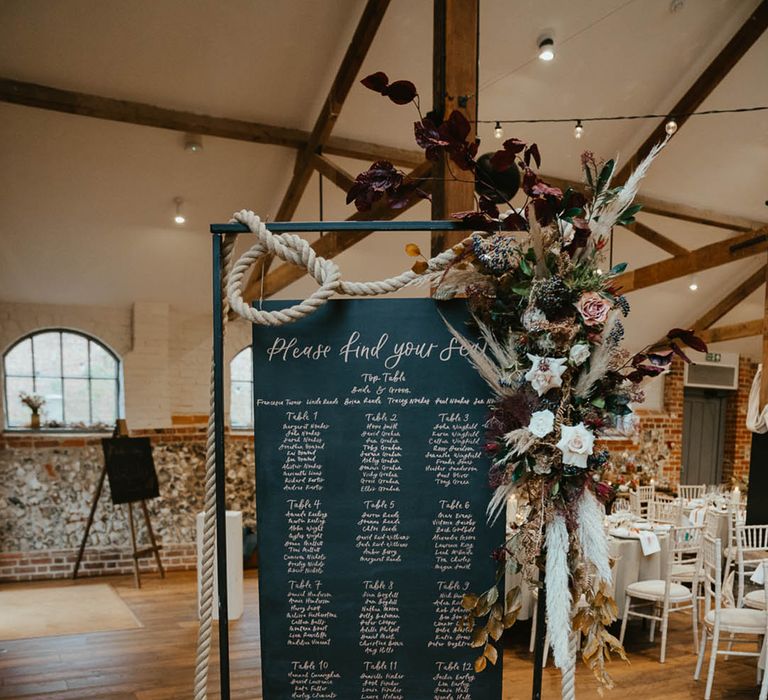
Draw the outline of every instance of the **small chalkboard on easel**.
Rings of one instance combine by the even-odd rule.
[[[151,499],[159,496],[159,486],[149,438],[114,437],[101,439],[112,501],[116,505]]]
[[[139,559],[150,554],[154,555],[160,575],[164,578],[164,570],[160,556],[161,545],[156,542],[146,501],[159,496],[159,484],[154,464],[151,445],[149,438],[127,438],[127,426],[124,419],[119,419],[113,437],[102,439],[104,462],[73,571],[73,579],[77,577],[89,533],[106,477],[109,481],[111,498],[114,505],[127,504],[130,529],[135,585],[141,587]],[[134,502],[139,502],[142,510],[150,546],[141,549],[137,548],[136,526],[134,522],[133,507]]]

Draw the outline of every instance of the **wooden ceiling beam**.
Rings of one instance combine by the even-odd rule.
[[[348,192],[356,179],[349,173],[339,165],[331,161],[323,155],[319,154],[314,154],[312,161],[312,165],[315,170],[345,192]]]
[[[674,117],[678,126],[675,137],[689,118],[683,115],[696,111],[761,36],[768,27],[768,0],[763,0],[720,52],[673,107],[669,110],[669,114],[682,115]],[[615,177],[616,184],[624,183],[632,172],[649,153],[654,146],[666,138],[666,119],[660,121],[651,133],[633,155],[624,164]]]
[[[433,59],[433,109],[447,119],[453,111],[458,110],[466,117],[470,125],[470,134],[466,137],[470,142],[475,136],[475,125],[477,121],[479,0],[434,0]],[[455,165],[451,166],[447,154],[443,154],[435,163],[433,196],[432,201],[432,220],[448,219],[453,213],[475,209],[475,183],[473,174],[460,172]],[[462,240],[465,234],[461,232],[435,231],[431,233],[431,255],[436,255]]]
[[[639,237],[674,256],[685,255],[691,252],[687,249],[648,226],[638,221],[624,227]]]
[[[289,185],[276,215],[276,221],[289,221],[294,214],[313,171],[312,162],[313,156],[322,150],[339,116],[344,103],[358,74],[391,0],[368,0],[332,85],[306,144],[299,150],[294,171]]]
[[[665,217],[738,232],[746,232],[764,226],[767,222],[740,217],[691,206],[679,204],[638,194],[634,201],[637,204],[641,204],[643,208],[641,212]],[[583,191],[584,183],[579,180],[541,174],[542,179],[548,183],[565,191],[570,187]]]
[[[740,303],[758,289],[765,283],[768,266],[764,265],[747,279],[742,282],[734,289],[698,319],[694,323],[691,327],[695,330],[705,330],[711,327]]]
[[[328,259],[333,258],[370,235],[371,231],[328,232],[313,242],[312,247],[319,256]],[[306,274],[306,270],[288,263],[284,263],[267,274],[264,280],[263,296],[266,298],[280,291]],[[351,221],[374,220],[391,220],[424,199],[415,193],[402,209],[392,210],[385,201],[380,201],[367,212],[357,212],[347,219]],[[425,162],[409,174],[409,178],[417,180],[428,177],[432,168],[432,162]],[[258,297],[260,289],[256,288],[246,288],[243,298],[250,299]],[[422,191],[429,191],[434,183],[430,179],[421,184]]]
[[[668,259],[621,274],[614,279],[614,284],[627,293],[716,267],[737,260],[763,253],[768,249],[768,225],[750,232],[693,250],[689,254]]]
[[[0,77],[0,101],[25,106],[131,124],[255,143],[305,149],[310,137],[309,132],[302,130],[160,107],[145,103],[110,98],[9,79]],[[423,161],[423,152],[413,149],[404,149],[340,137],[329,137],[323,148],[324,153],[368,161],[387,160],[402,166],[415,167]]]
[[[759,319],[751,321],[743,322],[702,330],[697,335],[708,344],[762,335],[763,333],[763,319]]]

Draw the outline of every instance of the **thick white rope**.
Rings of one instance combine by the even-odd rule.
[[[576,674],[576,662],[580,644],[579,633],[571,630],[569,642],[569,663],[561,672],[561,694],[562,700],[575,700],[576,696],[575,688]]]
[[[341,280],[341,273],[336,263],[318,256],[305,239],[291,234],[273,234],[253,211],[242,210],[236,213],[232,221],[244,224],[257,236],[257,243],[240,257],[230,271],[235,240],[234,234],[225,236],[222,251],[222,268],[221,273],[224,296],[221,312],[223,321],[222,327],[225,334],[229,308],[247,321],[260,325],[277,326],[290,323],[312,314],[336,293],[354,296],[372,296],[390,293],[415,282],[425,275],[445,269],[454,261],[462,248],[470,244],[470,238],[429,260],[425,272],[419,273],[408,270],[395,277],[374,282],[347,282]],[[195,679],[195,700],[206,700],[213,617],[213,593],[216,523],[214,389],[214,375],[212,362],[210,390],[210,402],[206,449],[205,504],[200,614]],[[319,285],[318,289],[304,301],[285,309],[269,311],[254,308],[243,300],[243,280],[247,271],[264,256],[274,256],[303,268]]]
[[[207,687],[213,616],[213,590],[215,549],[216,497],[215,432],[214,389],[214,364],[212,356],[210,380],[209,413],[207,428],[205,476],[204,516],[200,605],[199,611],[200,621],[199,625],[194,688],[194,700],[205,700],[207,696]],[[234,250],[235,235],[226,235],[222,247],[222,324],[222,332],[225,336],[229,305],[224,293]]]

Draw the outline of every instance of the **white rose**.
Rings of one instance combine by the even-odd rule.
[[[585,468],[587,467],[587,457],[593,453],[594,436],[586,427],[583,422],[575,426],[562,426],[561,433],[561,439],[556,445],[562,452],[564,464]]]
[[[590,355],[590,349],[588,344],[580,343],[575,345],[570,349],[569,356],[570,361],[575,365],[578,366],[584,363]]]
[[[531,385],[540,397],[552,388],[558,387],[562,386],[562,376],[567,369],[567,358],[557,358],[541,357],[529,354],[527,356],[532,363],[531,369],[525,374],[525,378]]]
[[[555,417],[551,411],[545,409],[545,410],[534,412],[531,417],[528,427],[528,430],[537,437],[542,438],[549,434],[553,430]]]

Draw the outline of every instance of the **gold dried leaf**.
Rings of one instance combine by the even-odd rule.
[[[598,638],[594,635],[590,635],[589,639],[584,647],[582,654],[583,659],[587,661],[597,653],[599,648],[599,642]]]
[[[504,628],[507,629],[514,625],[517,619],[519,613],[519,609],[518,609],[504,616],[503,621]]]
[[[460,244],[457,244],[452,247],[452,251],[457,255],[461,255],[464,251],[464,246],[462,243],[458,243]]]
[[[486,603],[488,607],[492,606],[498,599],[499,593],[498,588],[495,586],[486,591],[483,597],[484,602]]]
[[[411,269],[417,274],[423,274],[427,271],[428,267],[428,263],[423,260],[419,260],[414,263]]]
[[[515,608],[521,594],[519,586],[509,590],[506,594],[506,606],[507,610],[511,610]]]
[[[504,631],[504,626],[500,620],[492,617],[489,621],[487,625],[487,629],[490,636],[493,640],[498,641],[501,637]]]
[[[497,661],[498,657],[498,652],[496,648],[491,644],[486,644],[483,654],[491,663],[491,664],[495,665]]]
[[[471,637],[470,646],[474,648],[480,647],[486,644],[488,639],[488,631],[485,627],[477,626],[473,632]]]
[[[477,595],[469,593],[463,596],[461,604],[464,609],[469,610],[474,609],[477,604],[479,599]]]
[[[413,243],[410,243],[405,246],[405,251],[407,255],[413,257],[417,257],[421,255],[421,252],[419,246]]]
[[[501,603],[497,602],[492,606],[490,614],[491,618],[498,619],[496,620],[501,620],[503,616],[503,608]]]
[[[485,669],[487,664],[485,656],[479,656],[474,662],[474,669],[476,673],[481,673]]]

